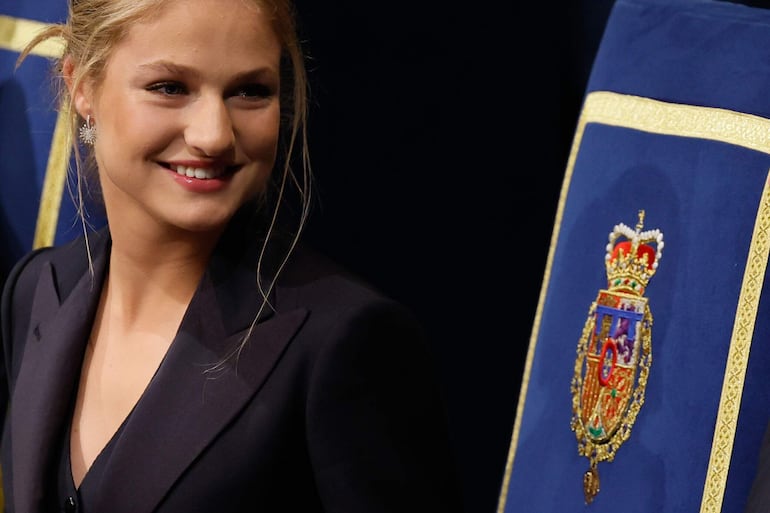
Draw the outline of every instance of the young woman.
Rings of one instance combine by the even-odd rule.
[[[72,115],[81,206],[91,177],[102,197],[108,226],[97,232],[85,229],[83,237],[64,246],[37,250],[20,261],[8,277],[1,302],[5,413],[1,461],[6,511],[25,513],[49,511],[117,512],[442,512],[459,510],[444,423],[421,329],[406,310],[297,242],[309,208],[310,178],[305,141],[306,77],[289,0],[72,0],[67,22],[43,32],[29,47],[58,35],[67,45],[58,66],[62,80],[62,107]]]

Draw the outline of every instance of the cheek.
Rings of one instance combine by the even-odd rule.
[[[101,115],[97,120],[97,137],[102,146],[108,146],[111,154],[118,155],[122,158],[128,158],[154,152],[164,147],[178,128],[175,123],[175,118],[167,113],[160,113],[133,99],[130,94],[125,93],[119,96],[106,94],[101,98]]]
[[[116,116],[114,120],[115,124],[114,129],[115,138],[113,143],[123,147],[122,151],[129,151],[138,155],[153,154],[163,149],[179,132],[178,128],[169,117],[153,115],[147,112],[141,112],[141,108],[123,112],[121,116]]]
[[[243,134],[241,141],[243,149],[252,161],[270,162],[271,166],[275,159],[279,136],[280,123],[279,125],[280,115],[275,108],[276,112],[264,113],[264,115],[242,126],[241,133]]]

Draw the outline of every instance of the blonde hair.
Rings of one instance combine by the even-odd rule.
[[[308,216],[311,203],[312,180],[307,141],[307,125],[309,88],[305,66],[305,56],[298,35],[295,9],[291,0],[242,0],[245,4],[254,6],[268,17],[282,47],[281,64],[281,131],[276,169],[271,181],[274,188],[273,208],[257,262],[257,282],[263,301],[252,325],[244,339],[245,343],[264,308],[269,307],[268,296],[296,244]],[[77,130],[83,121],[74,108],[73,101],[63,77],[63,63],[70,58],[74,71],[70,86],[73,91],[85,80],[97,85],[102,78],[113,49],[120,43],[134,24],[154,17],[168,4],[168,0],[70,0],[66,23],[52,25],[40,32],[22,51],[17,61],[17,68],[37,45],[52,38],[60,38],[64,43],[64,52],[55,64],[58,107],[69,114],[71,140],[75,157],[75,200],[85,236],[90,269],[92,266],[84,199],[88,174],[96,170],[92,150],[84,156],[78,143]],[[262,286],[262,262],[267,246],[276,227],[280,208],[287,203],[286,193],[294,189],[300,200],[299,212],[295,213],[297,225],[290,244],[275,274]],[[293,163],[302,169],[295,174]]]

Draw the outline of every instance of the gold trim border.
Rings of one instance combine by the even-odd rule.
[[[10,50],[19,53],[33,38],[37,34],[49,26],[49,24],[37,21],[11,17],[4,15],[0,15],[0,49]],[[32,50],[31,54],[51,58],[56,58],[61,56],[63,49],[63,41],[59,38],[53,38],[39,44]]]
[[[770,154],[770,120],[758,116],[717,108],[668,103],[648,98],[597,90],[586,96],[576,129],[562,185],[542,284],[525,362],[511,441],[497,509],[497,513],[504,513],[515,455],[545,300],[571,178],[585,128],[589,122],[634,129],[655,134],[680,136],[718,141]],[[770,248],[770,171],[758,209],[731,337],[710,456],[701,503],[700,513],[720,513],[722,506],[740,406],[753,331]]]
[[[71,154],[69,127],[69,113],[64,108],[57,117],[44,179],[33,243],[33,249],[54,244],[68,164]],[[0,49],[20,52],[38,33],[46,28],[48,24],[36,21],[0,15]],[[59,38],[53,38],[37,45],[30,53],[34,55],[49,58],[59,58],[64,48],[63,41]]]
[[[700,513],[721,513],[723,499],[737,424],[749,355],[770,247],[770,172],[766,178],[754,227],[731,337],[708,469],[705,482]]]
[[[35,249],[54,244],[59,215],[68,166],[72,151],[70,136],[69,114],[67,108],[63,108],[57,117],[41,194],[37,220],[33,243]]]

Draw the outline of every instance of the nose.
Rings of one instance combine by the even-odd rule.
[[[213,95],[201,95],[190,107],[190,113],[184,134],[185,142],[197,152],[205,156],[219,156],[231,150],[234,145],[234,134],[232,118],[223,98]]]

